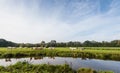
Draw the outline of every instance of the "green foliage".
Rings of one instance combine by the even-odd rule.
[[[14,55],[11,53],[5,53],[1,55],[2,57],[7,58],[12,58]]]
[[[77,71],[72,70],[72,68],[68,67],[70,66],[65,64],[63,65],[51,65],[47,64],[35,65],[29,63],[25,61],[26,62],[17,62],[16,64],[5,67],[0,66],[0,73],[112,73],[114,72],[106,71],[100,71],[98,72],[94,70],[87,68],[81,68]]]
[[[96,71],[89,68],[81,68],[76,72],[79,73],[98,73]]]
[[[35,56],[33,57],[38,56],[54,56],[69,57],[74,57],[89,58],[103,59],[108,60],[119,60],[120,62],[120,50],[118,49],[113,49],[115,48],[111,49],[113,48],[108,49],[106,49],[110,47],[103,48],[105,47],[96,47],[98,48],[94,47],[85,47],[85,49],[83,50],[75,49],[77,50],[70,50],[69,48],[65,47],[62,48],[58,48],[52,49],[53,50],[47,48],[42,50],[36,50],[29,48],[18,48],[10,50],[11,49],[4,48],[0,48],[0,58],[11,58],[18,57],[16,58],[20,57],[18,58],[23,57],[31,57]]]
[[[115,73],[111,71],[96,71],[92,69],[88,68],[81,68],[79,69],[78,69],[77,73]]]
[[[20,44],[5,40],[6,39],[0,39],[0,47],[9,47],[7,46],[16,47],[41,47],[39,46],[44,47],[120,47],[120,40],[114,40],[110,42],[104,41],[100,42],[94,41],[88,41],[90,40],[85,41],[82,43],[78,41],[74,41],[64,42],[59,42],[61,43],[57,42],[55,41],[57,40],[51,40],[50,42],[46,43],[44,42],[46,41],[41,41],[41,44],[40,42],[36,44],[26,43],[20,43]]]
[[[39,65],[34,65],[30,64],[27,62],[17,62],[16,64],[12,65],[9,66],[5,68],[1,66],[0,68],[0,72],[6,72],[19,73],[74,73],[74,69],[73,71],[69,66],[69,65],[64,64],[66,65],[55,65],[57,66],[45,64]]]
[[[100,73],[115,73],[111,71],[99,71],[101,72],[97,72]]]

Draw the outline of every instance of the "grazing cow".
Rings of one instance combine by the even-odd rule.
[[[20,46],[19,48],[24,48]]]
[[[82,47],[80,48],[78,49],[80,50],[84,50],[84,48]]]
[[[12,49],[12,47],[7,47],[7,49]]]
[[[70,47],[71,51],[72,50],[78,49],[76,48]]]
[[[30,48],[34,50],[37,48],[35,47]]]
[[[45,48],[41,47],[33,47],[32,49],[37,50],[41,50]]]
[[[43,47],[38,47],[39,50],[43,50],[45,48]]]
[[[12,49],[15,49],[17,47],[12,47]]]
[[[54,47],[50,47],[47,49],[51,49],[52,50],[56,48]]]
[[[17,47],[6,47],[9,49],[15,49]]]

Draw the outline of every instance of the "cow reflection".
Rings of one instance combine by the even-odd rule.
[[[30,62],[32,59],[32,57],[30,57]]]
[[[51,59],[55,59],[55,57],[48,57]]]
[[[34,57],[34,60],[38,60],[43,59],[43,57]]]
[[[11,62],[11,59],[10,58],[6,58],[5,61],[7,62]]]

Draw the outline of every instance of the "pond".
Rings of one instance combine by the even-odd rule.
[[[4,59],[0,59],[0,65],[2,66],[6,66],[14,64],[19,61],[27,61],[33,64],[50,64],[54,65],[63,64],[69,64],[72,69],[77,70],[79,68],[85,67],[86,68],[91,68],[95,70],[107,70],[114,71],[116,73],[120,73],[120,61],[114,61],[106,60],[92,59],[85,59],[79,58],[65,57],[32,57],[34,58],[30,57],[32,58],[18,58]]]

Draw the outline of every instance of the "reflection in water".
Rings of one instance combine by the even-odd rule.
[[[11,62],[11,59],[10,58],[6,58],[5,61],[7,62]]]
[[[65,57],[31,57],[29,58],[10,58],[12,59],[8,58],[4,59],[0,59],[0,65],[5,66],[6,66],[14,64],[19,61],[25,61],[29,62],[33,64],[50,64],[54,65],[63,64],[69,64],[69,66],[75,70],[79,69],[77,68],[86,67],[84,68],[88,67],[86,68],[92,68],[96,70],[110,70],[116,72],[114,73],[119,73],[120,71],[119,67],[120,69],[120,61],[112,61],[108,60],[104,61],[106,60],[91,59],[85,59],[79,58]]]
[[[30,57],[30,62],[32,59],[32,57]]]
[[[40,57],[30,57],[30,61],[34,59],[35,60],[41,60],[45,57],[42,56],[38,56]],[[50,59],[55,59],[55,57],[47,57]]]
[[[34,57],[34,60],[39,60],[44,58],[41,56],[39,57]]]
[[[48,57],[51,59],[55,59],[55,57]]]

